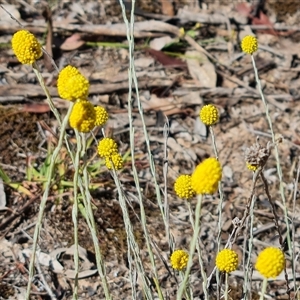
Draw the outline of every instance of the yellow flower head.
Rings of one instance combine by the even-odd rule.
[[[222,272],[230,273],[236,270],[238,266],[238,256],[236,252],[230,249],[222,249],[218,254],[216,258],[216,267]]]
[[[188,262],[189,256],[189,255],[186,251],[182,250],[175,250],[172,254],[170,258],[170,261],[173,269],[181,271],[185,268],[186,268]]]
[[[12,48],[18,60],[23,64],[32,64],[38,59],[42,56],[42,49],[40,44],[36,38],[33,34],[26,30],[20,30],[13,35],[12,42]]]
[[[110,170],[113,169],[112,164],[112,162],[115,169],[115,170],[119,170],[123,168],[123,161],[122,157],[119,153],[115,153],[110,157],[106,157],[105,159],[105,163],[106,167]]]
[[[78,130],[80,132],[88,132],[92,130],[95,126],[96,114],[93,105],[87,100],[80,100],[74,104],[71,114],[69,118],[69,122],[71,127]]]
[[[219,119],[219,114],[217,109],[214,105],[211,104],[203,106],[200,112],[200,119],[205,125],[209,126],[213,125],[217,123]]]
[[[78,99],[82,99],[87,97],[88,96],[89,88],[89,82],[78,70],[78,69],[72,66],[69,65],[60,71],[57,82],[58,93],[61,98],[67,100],[74,101]]]
[[[211,194],[215,193],[218,187],[218,183],[221,179],[222,175],[222,170],[221,166],[219,162],[216,158],[208,158],[198,165],[192,175],[191,182],[192,187],[196,194]]]
[[[252,54],[257,51],[258,47],[258,42],[256,37],[249,35],[247,35],[242,39],[241,46],[243,52],[247,54]]]
[[[96,114],[96,121],[95,125],[98,126],[102,126],[107,122],[108,118],[108,114],[105,108],[101,106],[98,106],[94,107]]]
[[[246,165],[249,170],[255,172],[257,170],[258,166],[250,164],[251,163],[246,162]]]
[[[112,158],[113,155],[118,153],[118,147],[116,142],[111,138],[104,138],[99,142],[98,147],[98,154],[102,157],[108,158]]]
[[[285,266],[285,259],[284,254],[280,249],[273,247],[269,247],[265,249],[258,255],[257,261],[255,267],[259,272],[262,275],[266,278],[275,278],[281,273]]]
[[[195,192],[192,188],[191,183],[191,176],[189,175],[180,175],[176,180],[174,186],[175,193],[176,193],[178,197],[185,199],[191,199],[194,195],[195,197]]]

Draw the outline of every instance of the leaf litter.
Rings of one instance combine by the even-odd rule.
[[[189,174],[198,162],[212,154],[212,142],[210,132],[198,122],[199,109],[203,104],[214,103],[221,113],[220,123],[214,127],[216,141],[224,171],[225,205],[222,218],[222,244],[226,243],[232,228],[232,220],[243,215],[252,180],[252,174],[245,169],[244,150],[254,143],[258,135],[263,144],[271,139],[262,104],[257,93],[250,57],[241,55],[239,41],[245,32],[255,32],[258,37],[260,49],[255,56],[264,90],[269,103],[276,134],[281,134],[284,141],[279,148],[288,200],[288,210],[292,211],[293,182],[296,176],[300,145],[299,118],[299,42],[299,10],[289,11],[284,14],[271,0],[264,12],[253,6],[205,2],[200,9],[195,1],[157,1],[139,0],[136,5],[136,63],[140,92],[153,153],[157,168],[157,178],[163,178],[164,150],[165,140],[158,116],[167,117],[170,125],[170,136],[167,142],[169,170],[168,177],[168,191],[170,196],[171,230],[177,246],[187,249],[192,233],[185,204],[174,196],[173,183],[178,174]],[[35,195],[30,198],[4,184],[5,202],[0,211],[0,266],[0,295],[5,299],[22,299],[27,282],[22,267],[29,262],[21,259],[30,248],[42,187],[36,182],[26,182],[27,159],[33,154],[40,158],[35,161],[37,168],[45,158],[45,148],[40,147],[42,140],[56,134],[58,126],[45,105],[45,97],[29,67],[19,65],[7,44],[1,49],[0,68],[0,111],[3,124],[1,131],[1,167],[12,180],[20,182]],[[93,103],[105,105],[112,117],[107,130],[115,135],[125,152],[129,149],[127,105],[128,87],[127,79],[128,59],[124,26],[118,1],[82,2],[58,4],[52,8],[53,58],[60,67],[68,63],[76,65],[91,81],[91,99]],[[103,167],[92,181],[100,186],[93,194],[99,238],[106,264],[111,289],[115,298],[131,299],[128,277],[126,236],[113,182]],[[73,245],[70,196],[53,194],[48,201],[40,247],[46,261],[56,251],[62,251],[55,257],[65,272],[72,269],[72,253],[67,257],[64,251]],[[162,224],[158,221],[159,211],[155,199],[143,135],[136,129],[136,162],[144,192],[146,210],[150,231],[163,259],[168,262],[169,254]],[[204,200],[201,233],[201,248],[208,271],[214,267],[216,244],[212,237],[216,236],[218,198],[212,197]],[[262,248],[261,242],[273,245],[277,242],[264,190],[260,186],[257,191],[258,201],[254,214],[256,218],[254,247],[256,253]],[[11,4],[5,8],[41,39],[48,25],[42,17],[43,5]],[[71,275],[57,274],[47,264],[40,267],[49,285],[59,299],[70,299],[73,282]],[[133,181],[129,161],[121,178],[132,205],[132,220],[138,243],[142,247],[141,258],[147,259],[141,228],[137,218],[138,206],[134,201]],[[91,270],[95,261],[92,242],[85,223],[79,219],[79,239],[83,257],[82,271]],[[87,274],[86,278],[80,280],[80,299],[102,299],[103,295],[97,274]],[[56,104],[63,114],[67,106],[58,97],[55,86],[56,74],[41,63],[42,72]],[[157,260],[158,272],[162,287],[168,290],[171,299],[177,293],[174,275],[169,277],[162,260]],[[1,43],[7,43],[19,26],[14,20],[0,17]],[[264,173],[270,184],[270,194],[278,198],[278,179],[274,176],[275,158],[272,154]],[[239,288],[243,277],[240,270],[233,273],[232,299],[241,299]],[[280,294],[282,299],[286,299],[285,288],[277,281],[271,283],[270,293]],[[201,278],[192,273],[191,280],[196,298],[201,296]],[[299,206],[294,206],[293,221],[296,238],[300,235]],[[193,31],[193,37],[180,38],[180,28]],[[141,123],[136,108],[132,116],[136,128],[140,129]],[[280,202],[276,201],[278,213],[283,226],[283,214]],[[239,251],[244,247],[242,235],[236,243]],[[50,128],[41,130],[38,123],[44,120]],[[113,47],[113,43],[122,43],[124,48]],[[33,296],[42,299],[47,294],[42,287],[44,294]],[[241,29],[234,26],[230,19],[237,21]],[[260,279],[258,274],[254,273],[254,281]],[[299,251],[299,243],[295,242],[295,250]],[[106,46],[100,46],[100,42],[107,42]],[[288,274],[292,270],[288,264]]]

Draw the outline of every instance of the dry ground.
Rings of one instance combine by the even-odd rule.
[[[214,103],[221,113],[220,122],[214,128],[216,141],[224,171],[222,180],[225,199],[222,220],[222,246],[226,243],[232,230],[232,221],[235,217],[242,218],[252,182],[252,173],[245,168],[244,151],[259,137],[262,145],[266,145],[271,137],[262,102],[257,91],[250,56],[241,55],[239,44],[241,38],[252,30],[258,37],[260,48],[255,55],[265,94],[268,98],[275,133],[284,138],[279,147],[287,205],[295,236],[294,241],[295,251],[299,253],[300,220],[299,197],[293,188],[299,167],[300,83],[300,9],[298,1],[269,1],[263,6],[254,6],[252,12],[246,10],[251,5],[224,1],[200,3],[186,0],[139,0],[136,9],[137,34],[135,59],[141,97],[153,154],[156,164],[157,178],[163,188],[167,184],[171,215],[170,226],[177,248],[188,248],[192,232],[186,204],[175,196],[172,185],[178,174],[191,173],[197,163],[213,154],[211,135],[198,119],[199,110],[203,104]],[[23,299],[27,280],[27,270],[35,222],[42,193],[41,178],[28,179],[28,169],[32,166],[41,171],[47,152],[55,146],[58,126],[47,105],[30,66],[23,66],[18,63],[9,46],[12,34],[21,27],[0,8],[0,102],[0,147],[1,167],[13,182],[20,182],[31,194],[27,195],[6,184],[1,184],[0,225],[0,299]],[[115,0],[50,1],[50,10],[45,3],[30,1],[2,1],[6,9],[27,28],[37,35],[60,68],[69,63],[75,65],[91,80],[90,101],[106,107],[111,117],[105,129],[117,139],[123,154],[129,150],[127,106],[127,73],[129,58],[120,6]],[[60,165],[64,171],[55,175],[51,196],[48,201],[39,245],[46,258],[38,260],[43,277],[37,276],[32,289],[32,299],[50,299],[44,287],[46,282],[59,299],[72,299],[72,259],[73,227],[71,217],[72,202],[69,184],[72,180],[73,170],[63,152]],[[126,235],[113,181],[102,162],[94,168],[92,192],[101,249],[105,258],[110,288],[115,299],[131,299],[131,294],[128,273]],[[137,109],[133,113],[136,142],[136,162],[141,182],[150,232],[160,251],[161,257],[168,261],[169,252],[151,178],[140,118]],[[279,245],[271,210],[261,183],[256,190],[257,201],[254,211],[254,241],[253,262],[259,250],[268,245]],[[87,272],[80,281],[80,299],[104,299],[98,276],[93,270],[95,261],[92,241],[84,221],[80,217],[79,242],[83,249],[82,270]],[[214,266],[216,249],[218,195],[204,199],[201,221],[201,247],[208,275]],[[143,238],[138,217],[139,208],[136,202],[130,157],[128,157],[120,177],[131,204],[130,211],[138,243],[143,247]],[[287,233],[273,152],[264,171],[276,208],[284,238]],[[68,104],[58,98],[55,86],[57,75],[46,58],[38,63],[57,107],[63,115]],[[173,299],[177,288],[176,278],[173,272],[169,272],[158,256],[159,279],[168,299]],[[230,276],[231,297],[235,300],[242,297],[243,272],[241,267]],[[282,275],[279,280],[270,282],[268,293],[271,299],[288,299]],[[162,130],[167,119],[169,124],[168,151],[168,176],[165,184],[163,176],[165,138]],[[196,299],[202,299],[200,271],[195,266],[191,279]],[[51,254],[52,259],[58,253],[63,270],[59,275],[54,266],[45,266]],[[260,288],[261,278],[254,271],[252,288],[254,300]],[[241,234],[234,246],[241,256],[243,250],[244,238]],[[88,153],[94,165],[98,162],[94,145]],[[180,33],[179,28],[192,35],[185,39]],[[216,286],[213,281],[210,292],[216,296]],[[147,253],[143,249],[141,256],[147,260]],[[287,263],[287,272],[291,274],[291,264]],[[299,276],[299,259],[295,266]],[[74,132],[67,130],[71,140]]]

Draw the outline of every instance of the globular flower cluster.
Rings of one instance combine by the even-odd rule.
[[[257,261],[255,267],[260,273],[260,274],[266,278],[275,278],[281,273],[285,266],[285,260],[284,253],[279,249],[275,247],[269,247],[265,249],[258,255]]]
[[[113,169],[114,166],[115,170],[119,170],[123,168],[123,164],[124,165],[122,156],[118,153],[117,153],[115,154],[114,154],[110,157],[106,157],[105,159],[105,163],[106,167],[110,170]]]
[[[252,54],[257,51],[258,47],[258,42],[256,37],[249,35],[247,35],[242,39],[241,46],[243,52],[247,54]]]
[[[71,101],[75,101],[78,99],[86,99],[88,95],[89,89],[89,81],[80,73],[78,69],[69,65],[60,71],[57,82],[57,87],[59,96],[63,99]]]
[[[20,30],[14,34],[11,43],[12,41],[12,48],[18,60],[23,64],[32,64],[38,59],[42,56],[42,48],[40,44],[36,38],[33,34],[26,30]]]
[[[214,105],[210,104],[203,106],[200,112],[200,119],[205,125],[210,126],[211,126],[217,123],[219,119],[219,114],[217,109]]]
[[[186,268],[188,262],[189,256],[189,255],[186,251],[182,250],[175,250],[172,254],[170,258],[171,265],[173,269],[180,271]]]
[[[96,115],[93,105],[87,100],[78,100],[73,106],[71,114],[69,118],[69,122],[71,127],[78,130],[79,132],[83,132],[85,133],[90,131],[95,127]]]
[[[99,142],[98,147],[98,153],[100,157],[105,158],[105,163],[106,167],[110,170],[114,167],[115,171],[123,168],[123,161],[122,157],[118,152],[118,147],[116,142],[111,138],[105,137]]]
[[[118,147],[116,142],[111,138],[106,137],[101,140],[98,145],[98,154],[103,158],[111,158],[113,155],[118,153]]]
[[[192,187],[196,194],[211,194],[215,193],[218,187],[218,184],[221,179],[222,175],[222,170],[221,166],[219,162],[216,158],[208,158],[198,165],[192,175],[191,182]]]
[[[174,186],[175,193],[176,193],[178,197],[189,200],[190,199],[195,196],[195,192],[192,187],[191,182],[191,176],[189,175],[180,175],[176,180]]]
[[[104,107],[100,106],[97,106],[93,109],[95,109],[96,115],[96,120],[95,125],[98,126],[102,126],[107,122],[109,115],[108,117],[108,113]]]
[[[218,254],[216,258],[216,267],[222,272],[230,273],[236,270],[238,266],[238,256],[236,252],[230,249],[222,249]]]

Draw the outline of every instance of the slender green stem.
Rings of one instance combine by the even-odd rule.
[[[260,298],[260,300],[264,300],[264,296],[266,291],[267,283],[268,279],[267,281],[267,278],[264,278],[263,282],[262,287]]]
[[[83,170],[83,180],[84,180],[83,184],[80,184],[81,191],[83,198],[84,205],[87,211],[87,222],[92,238],[95,252],[97,269],[99,273],[102,282],[102,286],[104,291],[105,297],[106,300],[111,300],[112,298],[110,293],[108,284],[106,276],[106,271],[99,243],[97,230],[92,207],[91,202],[91,197],[90,192],[88,187],[90,183],[89,176],[86,163]],[[82,187],[84,187],[84,192],[82,188]]]
[[[277,166],[277,171],[279,179],[279,184],[281,197],[283,202],[284,210],[285,220],[287,231],[287,240],[289,251],[289,255],[292,256],[292,247],[291,242],[290,229],[288,217],[288,213],[287,209],[286,200],[284,192],[284,187],[281,167],[280,162],[278,147],[276,142],[275,135],[273,128],[272,121],[270,116],[268,104],[266,100],[263,92],[256,65],[255,60],[253,55],[251,55],[252,62],[255,75],[256,83],[257,81],[258,88],[263,104],[264,104],[266,117],[269,125],[272,137],[272,141],[274,145],[275,151],[275,155]],[[280,246],[283,247],[283,245]]]
[[[254,205],[256,201],[256,195],[253,195],[252,200],[250,206],[249,214],[250,220],[250,226],[249,230],[246,230],[246,232],[249,232],[249,238],[245,240],[248,241],[248,250],[245,243],[243,260],[244,272],[244,279],[243,288],[244,300],[247,300],[249,291],[248,286],[248,281],[250,269],[251,261],[251,257],[253,245],[253,238],[254,238],[253,234],[254,214]],[[247,255],[247,262],[245,256],[245,254],[246,256],[246,251],[248,252]],[[254,179],[254,173],[253,175],[253,181]],[[247,219],[247,224],[249,223]]]
[[[46,97],[47,97],[47,101],[49,105],[51,110],[55,116],[60,126],[61,126],[61,119],[60,115],[53,102],[51,96],[42,76],[39,69],[37,63],[36,65],[36,61],[32,66],[35,74],[39,81],[39,83],[45,93]]]
[[[223,191],[222,184],[221,182],[218,183],[218,187],[220,198],[220,200],[218,204],[218,226],[217,245],[217,254],[220,250],[221,244],[222,222],[222,211],[224,199],[224,195]],[[216,144],[215,135],[212,126],[209,126],[210,132],[211,133],[213,149],[216,157],[216,159],[220,160],[219,159],[218,150]],[[216,276],[217,286],[221,285],[220,284],[220,277],[218,276]]]
[[[188,281],[192,266],[194,252],[195,252],[197,242],[200,230],[200,226],[201,208],[203,195],[198,195],[197,198],[197,202],[195,214],[195,224],[194,231],[191,243],[190,244],[189,258],[186,269],[184,278],[180,285],[178,290],[176,299],[178,300],[182,300],[182,296]]]
[[[185,286],[184,293],[187,300],[191,300],[189,293],[189,286]],[[184,276],[185,272],[183,271],[179,271],[179,276],[180,274],[181,283],[184,279]]]
[[[280,159],[279,155],[278,146],[276,141],[272,123],[267,102],[264,96],[256,65],[255,60],[253,55],[251,55],[252,62],[254,70],[256,80],[262,101],[264,105],[265,109],[266,117],[269,124],[270,129],[275,150],[275,155],[277,167],[277,172],[279,179],[279,189],[283,204],[284,215],[286,226],[287,235],[286,233],[289,254],[291,258],[293,255],[293,251],[291,239],[291,232],[289,219],[288,214],[288,208],[284,192],[284,187],[282,171],[280,163]],[[289,298],[291,297],[290,292],[288,276],[286,267],[285,266],[284,273],[285,271],[286,288]],[[280,237],[281,248],[284,248],[283,240]],[[276,216],[273,217],[276,218]]]
[[[135,68],[134,59],[134,14],[135,0],[132,0],[132,6],[130,24],[126,16],[126,12],[125,7],[122,0],[119,0],[122,9],[123,19],[126,26],[127,34],[127,38],[129,46],[129,94],[131,94],[133,84],[136,92],[136,100],[140,117],[141,119],[143,131],[147,148],[148,155],[151,174],[153,180],[156,193],[156,196],[166,230],[166,236],[169,243],[169,234],[167,231],[168,225],[166,220],[166,216],[164,210],[160,191],[160,187],[157,181],[156,174],[156,170],[153,157],[151,150],[149,136],[147,127],[145,122],[142,105],[139,95],[139,90]],[[130,96],[129,102],[133,101]]]
[[[77,130],[75,129],[76,140],[77,142],[77,147],[75,157],[74,165],[75,171],[73,179],[73,183],[74,187],[73,192],[73,197],[74,199],[72,211],[72,218],[74,226],[74,255],[75,275],[75,279],[73,295],[73,300],[79,299],[78,298],[78,283],[79,263],[78,242],[78,200],[79,202],[78,195],[78,182],[80,166],[80,157],[82,149],[81,137]]]
[[[151,241],[146,224],[146,216],[143,201],[143,197],[140,186],[138,175],[135,165],[135,157],[134,148],[135,144],[134,137],[134,129],[132,119],[132,85],[133,81],[135,82],[136,94],[138,99],[138,103],[140,102],[139,99],[138,85],[136,79],[134,60],[134,12],[135,0],[132,1],[132,6],[130,23],[129,24],[126,14],[126,10],[123,1],[120,0],[120,3],[123,15],[123,19],[126,26],[127,32],[127,36],[129,48],[129,61],[130,59],[128,74],[129,72],[128,85],[129,83],[128,102],[128,112],[130,131],[130,144],[132,163],[132,167],[136,189],[138,197],[140,208],[141,223],[143,230],[150,259],[153,272],[154,280],[157,283],[156,287],[158,292],[162,297],[161,287],[160,289],[157,271],[154,256],[151,245]],[[143,112],[139,111],[142,119],[143,125],[145,128],[145,123],[143,120]],[[144,130],[144,134],[148,132]],[[121,195],[119,196],[123,199]],[[147,135],[146,138],[147,141]],[[127,228],[130,229],[130,227]]]
[[[30,299],[31,284],[33,279],[34,273],[35,258],[37,249],[37,245],[41,228],[42,226],[43,216],[46,204],[49,194],[55,163],[63,143],[66,128],[68,124],[68,120],[72,110],[72,103],[69,107],[67,114],[64,119],[61,128],[59,139],[57,146],[53,152],[52,157],[51,155],[50,163],[47,174],[47,184],[40,204],[38,217],[33,238],[33,243],[32,256],[30,261],[29,270],[29,275],[27,289],[25,299],[28,300]]]
[[[198,255],[198,257],[200,268],[202,279],[203,292],[204,294],[205,300],[209,300],[209,296],[207,288],[207,277],[204,267],[202,256],[202,252],[200,246],[200,237],[198,237],[198,242],[196,243],[196,247]],[[192,211],[190,202],[188,200],[187,204],[188,206],[190,221],[194,232],[195,228],[195,225],[193,217],[193,213]]]
[[[227,272],[225,274],[225,284],[224,299],[227,300],[228,300],[228,276],[229,276]]]
[[[140,248],[135,239],[133,229],[129,215],[126,203],[126,198],[123,192],[119,178],[115,169],[113,168],[112,173],[115,184],[118,192],[120,208],[121,208],[126,234],[127,234],[128,258],[130,269],[132,272],[131,266],[132,262],[131,257],[131,251],[134,256],[134,262],[137,268],[140,277],[143,283],[143,290],[145,294],[146,299],[154,299],[150,287],[150,283],[146,275],[143,264],[141,260],[140,253]],[[133,279],[130,283],[133,285]],[[136,288],[132,285],[133,290]],[[114,164],[111,162],[112,166]]]

